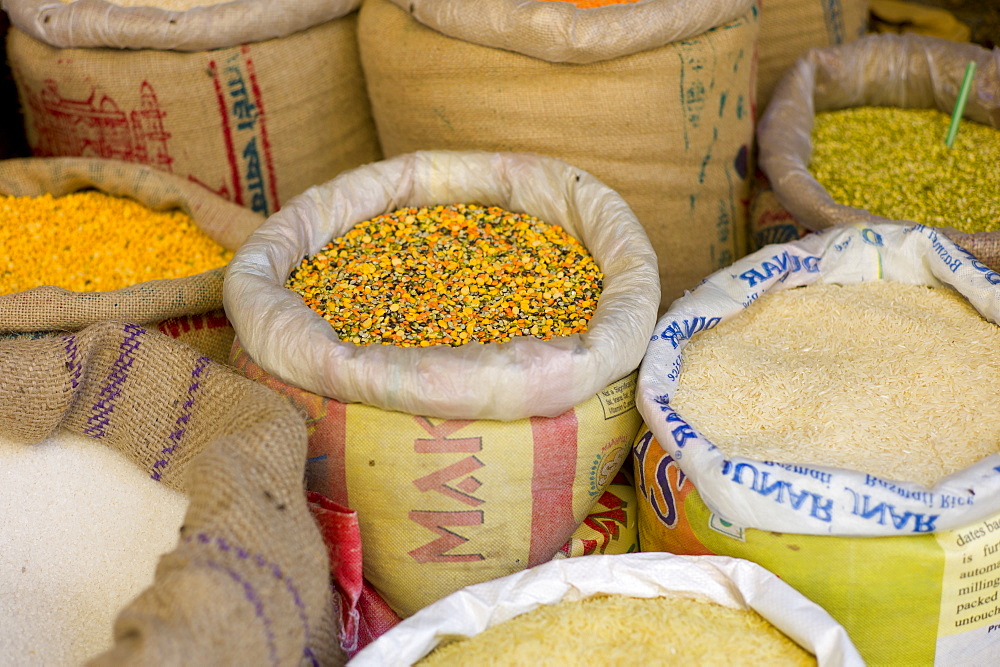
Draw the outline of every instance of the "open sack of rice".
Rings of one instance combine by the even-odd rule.
[[[570,2],[510,0],[368,0],[360,8],[358,32],[361,57],[380,143],[386,156],[436,149],[532,152],[562,159],[592,174],[620,194],[633,209],[657,253],[661,292],[659,311],[709,273],[745,254],[747,173],[753,140],[757,12],[754,0],[647,0],[639,3],[605,2],[581,8]]]
[[[0,209],[3,213],[0,241],[0,336],[44,335],[48,332],[73,331],[104,320],[123,319],[151,325],[198,348],[215,361],[226,362],[234,333],[222,309],[222,285],[225,266],[232,253],[264,219],[261,215],[223,199],[192,182],[145,165],[95,158],[21,158],[0,161]]]
[[[0,341],[0,500],[5,526],[0,535],[0,639],[5,662],[21,664],[161,665],[340,664],[345,657],[338,650],[327,550],[307,505],[303,482],[307,438],[302,415],[283,398],[179,342],[137,324],[119,321],[95,324],[76,333],[35,340]],[[59,487],[71,465],[75,481]]]
[[[762,564],[825,609],[846,628],[865,660],[873,664],[977,664],[1000,651],[996,572],[1000,563],[1000,427],[994,417],[1000,409],[1000,276],[932,227],[891,223],[832,226],[791,243],[768,246],[713,275],[660,318],[640,370],[637,404],[648,427],[633,447],[642,550],[737,556]]]
[[[611,556],[590,556],[547,563],[522,572],[462,589],[431,605],[396,626],[354,657],[349,665],[490,665],[629,664],[758,664],[855,666],[863,664],[844,629],[820,608],[763,568],[744,560],[715,556],[690,557],[646,553]]]
[[[755,196],[750,233],[764,242],[782,240],[843,222],[914,222],[938,227],[994,269],[1000,269],[1000,197],[997,189],[1000,167],[1000,50],[914,34],[900,35],[870,35],[849,44],[811,50],[785,75],[762,117],[757,130],[760,169],[767,176],[762,193]],[[974,67],[962,117],[949,147],[950,120],[970,62]]]
[[[400,156],[351,170],[294,198],[264,223],[236,253],[224,282],[224,305],[237,333],[231,362],[244,373],[289,396],[309,414],[310,446],[307,480],[310,489],[358,512],[365,552],[365,575],[396,612],[404,616],[462,586],[505,575],[552,558],[586,517],[622,466],[641,421],[633,403],[635,375],[655,320],[659,294],[654,253],[638,220],[621,197],[589,174],[562,161],[529,154],[429,151]]]
[[[13,26],[7,38],[7,54],[17,86],[29,146],[35,156],[94,156],[147,164],[201,184],[225,198],[266,216],[307,187],[380,157],[357,51],[357,0],[66,0],[1,0]]]

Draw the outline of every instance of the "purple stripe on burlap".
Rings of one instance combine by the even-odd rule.
[[[192,410],[195,403],[195,395],[199,389],[201,380],[211,362],[208,357],[199,357],[191,373],[192,381],[187,390],[187,396],[181,407],[182,412],[175,421],[177,428],[171,432],[167,439],[169,444],[160,451],[161,455],[168,457],[178,449],[192,415]],[[162,478],[161,469],[166,467],[169,462],[168,458],[161,458],[154,463],[152,467],[151,478],[157,482]]]
[[[255,588],[235,570],[227,566],[222,565],[214,561],[206,561],[207,565],[216,570],[225,572],[232,579],[243,588],[244,595],[254,608],[256,616],[261,620],[268,645],[271,664],[275,665],[279,664],[271,620],[264,611],[264,605]]]
[[[234,554],[241,560],[254,563],[258,568],[267,569],[274,578],[284,583],[286,590],[292,598],[302,625],[305,643],[303,654],[312,665],[318,666],[319,662],[310,646],[311,640],[310,628],[305,606],[297,588],[291,578],[287,577],[277,564],[272,563],[261,554],[253,554],[238,545],[233,545],[223,537],[217,537],[213,539],[210,535],[202,532],[193,537],[185,537],[183,542],[192,543],[196,539],[199,544],[215,547],[225,553]]]
[[[78,388],[82,371],[82,364],[78,357],[78,348],[75,335],[63,338],[64,346],[67,355],[66,368],[70,375],[71,384],[73,389]]]
[[[110,424],[110,415],[115,407],[114,403],[120,395],[130,369],[135,360],[135,354],[140,345],[139,337],[147,332],[144,328],[134,324],[126,324],[123,329],[126,335],[119,347],[120,352],[118,358],[111,367],[105,383],[99,395],[101,398],[91,408],[92,415],[87,420],[88,427],[83,431],[87,435],[94,438],[100,438],[106,436],[106,430]]]

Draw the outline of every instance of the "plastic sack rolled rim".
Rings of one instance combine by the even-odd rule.
[[[636,553],[617,555],[592,555],[553,561],[511,575],[462,589],[416,612],[359,652],[348,664],[352,667],[383,665],[410,665],[431,652],[442,638],[469,637],[541,605],[576,600],[600,594],[616,594],[644,598],[675,594],[707,600],[730,608],[753,609],[797,643],[815,655],[821,667],[856,667],[864,664],[844,628],[825,611],[776,576],[751,561],[723,556],[686,556],[663,553]],[[665,636],[665,645],[673,640]]]
[[[637,369],[656,320],[659,284],[655,253],[638,219],[621,196],[586,172],[557,159],[530,154],[469,151],[421,151],[358,167],[291,199],[250,236],[230,262],[223,288],[224,305],[242,346],[261,368],[287,384],[344,402],[358,402],[384,409],[441,418],[515,420],[533,416],[556,417]],[[327,322],[284,285],[291,268],[358,223],[403,207],[475,202],[528,213],[563,228],[587,248],[604,273],[602,293],[587,332],[545,340],[521,336],[504,343],[470,343],[460,346],[401,347],[390,345],[361,346],[341,341]]]
[[[788,533],[849,536],[911,535],[958,529],[1000,511],[1000,455],[992,454],[966,468],[943,478],[932,489],[915,482],[885,479],[856,470],[791,462],[776,463],[738,456],[728,457],[695,429],[670,404],[677,387],[683,349],[692,336],[740,314],[761,294],[816,283],[849,284],[869,280],[888,280],[934,286],[948,285],[964,295],[985,319],[1000,324],[1000,275],[934,228],[916,224],[836,225],[789,243],[769,245],[706,278],[698,287],[683,296],[659,319],[640,368],[636,403],[649,429],[697,489],[708,509],[737,526]]]
[[[150,0],[150,6],[123,6],[108,0],[76,0],[67,3],[56,0],[0,0],[0,5],[9,15],[11,24],[35,38],[56,48],[102,48],[201,51],[237,46],[286,36],[347,15],[359,7],[362,0],[232,0],[206,4],[185,9],[157,8],[155,0]]]

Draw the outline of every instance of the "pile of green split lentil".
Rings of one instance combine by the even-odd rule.
[[[313,255],[305,258],[291,273],[285,286],[301,295],[307,305],[330,322],[340,339],[360,345],[389,344],[404,347],[443,345],[457,346],[470,342],[506,342],[517,336],[532,336],[543,339],[585,332],[602,290],[603,273],[585,248],[561,228],[526,214],[472,203],[415,208],[405,208],[360,223]]]
[[[948,226],[968,233],[1000,230],[1000,130],[968,119],[962,120],[952,148],[944,144],[951,116],[935,109],[908,109],[889,107],[857,107],[817,113],[812,133],[813,152],[809,165],[810,172],[837,203],[862,209],[887,218],[912,221],[933,226]]]

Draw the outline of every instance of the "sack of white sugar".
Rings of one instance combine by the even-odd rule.
[[[758,562],[821,605],[845,626],[865,660],[873,664],[971,664],[1000,650],[995,572],[1000,565],[1000,427],[993,417],[1000,408],[1000,276],[935,229],[917,224],[836,225],[787,244],[767,246],[713,276],[676,303],[659,321],[641,368],[637,404],[649,429],[634,445],[641,545],[644,550],[737,556]]]
[[[305,420],[285,399],[171,338],[133,323],[105,322],[72,334],[40,339],[0,341],[0,438],[27,448],[54,435],[84,436],[126,458],[147,478],[185,495],[189,503],[172,550],[160,558],[152,583],[119,612],[113,627],[113,643],[90,661],[95,665],[150,664],[331,664],[344,658],[337,647],[327,551],[307,505],[303,484],[306,447]],[[114,566],[101,575],[110,579],[119,575]],[[4,643],[18,644],[19,638],[4,638]],[[31,655],[5,656],[29,661]]]

